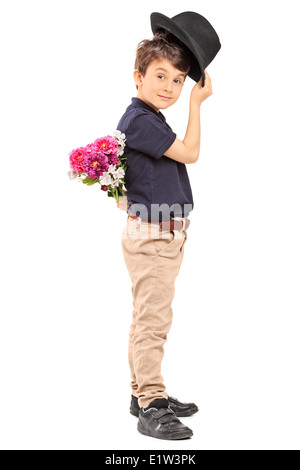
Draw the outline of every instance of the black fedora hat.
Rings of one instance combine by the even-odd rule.
[[[152,32],[154,34],[162,30],[172,34],[184,44],[192,54],[192,65],[188,76],[197,82],[202,78],[202,87],[205,83],[205,76],[204,71],[217,54],[221,47],[219,38],[215,30],[206,18],[196,12],[187,11],[170,18],[158,12],[153,12],[150,17]]]

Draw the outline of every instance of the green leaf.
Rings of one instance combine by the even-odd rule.
[[[98,182],[98,178],[94,179],[88,176],[85,177],[85,178],[81,180],[82,182],[83,183],[88,185],[92,185]]]

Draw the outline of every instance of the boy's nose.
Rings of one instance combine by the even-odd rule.
[[[165,85],[164,90],[170,92],[172,91],[173,83],[174,82],[166,82]]]

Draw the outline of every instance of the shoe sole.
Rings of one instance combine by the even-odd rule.
[[[138,424],[137,428],[140,433],[147,436],[164,440],[178,440],[185,439],[189,438],[193,436],[193,432],[192,431],[187,434],[188,433],[186,433],[179,435],[179,434],[167,437],[160,436],[156,436],[140,428]]]
[[[193,415],[199,411],[198,407],[197,409],[192,409],[190,412],[186,413],[183,412],[183,413],[178,412],[177,414],[175,411],[175,415],[178,417],[189,417]],[[138,418],[139,416],[139,412],[137,412],[137,413],[131,410],[130,409],[130,413],[134,416]]]

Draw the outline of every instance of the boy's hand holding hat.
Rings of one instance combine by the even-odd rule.
[[[200,79],[194,86],[191,92],[191,100],[196,103],[200,105],[203,101],[211,95],[212,95],[212,84],[211,79],[207,71],[206,70],[204,71],[205,75],[205,84],[203,88],[202,83],[202,76]]]

